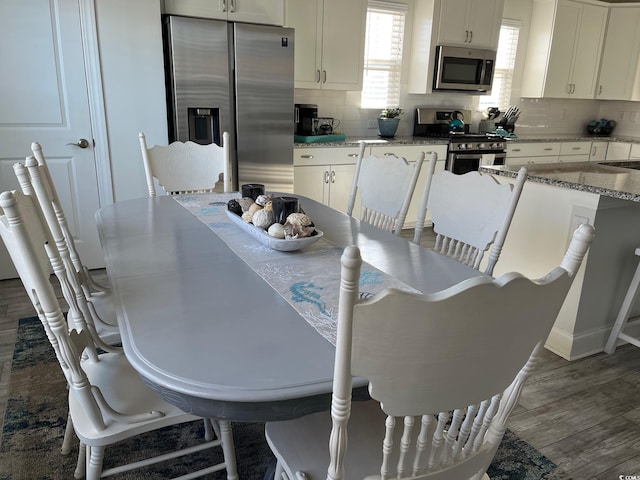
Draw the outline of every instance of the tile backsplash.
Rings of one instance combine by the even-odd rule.
[[[522,113],[516,125],[516,135],[552,135],[581,135],[586,133],[586,126],[590,120],[604,118],[617,121],[617,125],[613,135],[640,137],[640,102],[610,101],[567,99],[538,99],[522,98],[516,103]],[[295,103],[310,103],[318,105],[318,115],[324,117],[333,117],[341,121],[338,129],[350,137],[369,137],[378,135],[377,119],[380,109],[360,109],[360,92],[352,91],[340,91],[295,89]],[[477,107],[478,97],[464,94],[448,93],[436,93],[429,95],[404,95],[400,105],[404,110],[397,133],[398,136],[412,136],[415,110],[416,106],[441,107],[451,107],[468,109],[474,112],[470,123],[472,131],[477,130],[478,124],[482,117],[481,109]]]

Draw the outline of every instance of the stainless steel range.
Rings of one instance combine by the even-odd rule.
[[[477,171],[481,165],[504,165],[506,156],[505,149],[505,141],[503,137],[494,134],[482,133],[469,133],[469,124],[463,120],[471,118],[471,111],[460,109],[447,109],[417,108],[414,125],[414,136],[450,139],[445,167],[448,170],[456,174],[462,174],[472,171]]]

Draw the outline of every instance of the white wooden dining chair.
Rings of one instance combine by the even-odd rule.
[[[364,157],[366,143],[361,143],[351,190],[348,201],[347,214],[351,216],[355,206],[356,198],[359,192],[361,201],[361,220],[384,230],[399,235],[403,227],[414,190],[425,156],[424,152],[420,153],[414,164],[409,163],[406,159],[392,155],[387,155],[380,157],[372,155]]]
[[[14,164],[14,171],[24,194],[32,196],[37,202],[41,216],[45,222],[48,233],[59,252],[65,267],[63,274],[67,275],[70,288],[86,322],[96,336],[96,342],[101,342],[111,345],[119,343],[121,339],[117,323],[116,312],[112,294],[110,289],[94,289],[95,283],[89,280],[90,276],[89,272],[82,264],[75,248],[72,235],[69,231],[64,213],[57,199],[54,186],[51,182],[49,172],[46,163],[41,164],[32,156],[26,159],[24,165],[20,163]]]
[[[72,261],[79,276],[80,281],[88,296],[95,295],[95,304],[106,302],[104,308],[109,311],[102,316],[110,318],[115,312],[109,299],[101,300],[101,297],[109,297],[101,294],[110,292],[110,286],[102,284],[93,278],[89,270],[82,262],[75,243],[74,237],[70,229],[59,197],[40,143],[34,141],[31,145],[31,149],[37,163],[40,178],[46,193],[46,199],[51,205],[60,230]],[[104,307],[97,305],[97,310],[101,311]],[[52,222],[54,218],[48,217],[47,221]]]
[[[640,263],[638,263],[626,293],[604,349],[606,353],[610,354],[614,353],[620,341],[626,342],[640,348],[640,338],[637,332],[640,321],[640,316],[632,316],[631,313],[640,292]],[[640,258],[640,248],[635,248],[635,255]]]
[[[421,234],[424,228],[427,211],[431,213],[433,228],[436,238],[434,250],[479,270],[485,253],[490,252],[483,272],[491,275],[500,255],[520,197],[527,175],[527,170],[524,166],[519,170],[515,183],[500,184],[495,177],[475,171],[460,175],[445,171],[434,174],[436,160],[432,158],[427,167],[427,177],[421,199],[418,216],[415,227],[413,243],[419,243]]]
[[[359,288],[361,259],[357,246],[348,247],[343,254],[331,410],[288,421],[267,423],[265,436],[277,460],[275,478],[304,479],[328,478],[333,480],[387,478],[455,480],[481,479],[491,463],[506,429],[506,420],[516,404],[524,382],[530,373],[551,329],[594,234],[593,226],[583,225],[578,229],[561,264],[539,280],[530,280],[517,273],[509,273],[495,279],[482,275],[462,282],[438,293],[422,295],[388,288],[376,296],[363,295]],[[369,380],[370,401],[351,401],[353,375]]]
[[[69,412],[75,432],[80,439],[81,445],[75,477],[96,480],[104,476],[127,471],[214,447],[222,447],[224,461],[184,477],[193,478],[227,468],[227,479],[236,480],[237,476],[231,428],[228,421],[213,421],[221,438],[144,460],[103,470],[102,466],[106,447],[132,437],[168,426],[181,424],[199,419],[162,400],[155,392],[146,386],[121,351],[117,351],[98,354],[97,346],[85,325],[77,325],[70,329],[61,310],[50,280],[48,265],[52,265],[57,274],[65,268],[57,248],[50,239],[32,196],[14,192],[3,192],[0,196],[0,235],[9,253],[54,350],[68,384],[69,394]],[[63,293],[69,292],[68,276],[62,274],[58,279],[63,287]],[[71,309],[77,308],[73,296],[64,295]]]
[[[232,188],[230,169],[229,136],[228,132],[224,132],[222,136],[222,147],[215,144],[201,145],[190,141],[184,142],[177,141],[165,146],[156,145],[150,148],[147,146],[145,134],[139,132],[139,139],[149,195],[153,198],[157,193],[157,185],[166,193],[171,194],[220,191],[230,192]]]

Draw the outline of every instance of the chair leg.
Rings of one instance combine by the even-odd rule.
[[[615,352],[617,341],[629,318],[630,311],[634,304],[640,290],[640,263],[637,267],[624,299],[604,350],[606,353],[610,354]],[[636,249],[635,254],[640,256],[640,249]]]
[[[212,423],[210,419],[208,418],[203,418],[205,434],[204,436],[206,441],[210,441],[214,439],[214,433]]]
[[[61,455],[67,455],[71,452],[73,437],[73,426],[72,419],[70,413],[68,413],[64,436],[61,451]]]
[[[74,472],[74,478],[78,480],[83,479],[86,474],[86,445],[79,441],[79,449],[77,463],[76,468]]]
[[[87,466],[86,476],[86,480],[99,480],[102,472],[102,466],[103,464],[105,447],[101,446],[92,446],[88,448],[88,452],[86,464]]]
[[[222,440],[222,446],[227,472],[227,480],[238,480],[237,468],[233,435],[230,422],[226,420],[217,420],[220,430],[219,438]]]

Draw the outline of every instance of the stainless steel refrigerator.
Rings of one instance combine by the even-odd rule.
[[[170,141],[193,141],[204,144],[221,142],[222,132],[229,132],[230,136],[233,185],[237,188],[244,183],[263,183],[269,191],[293,192],[294,70],[294,30],[287,28],[173,16],[166,16],[164,20],[164,33]]]

